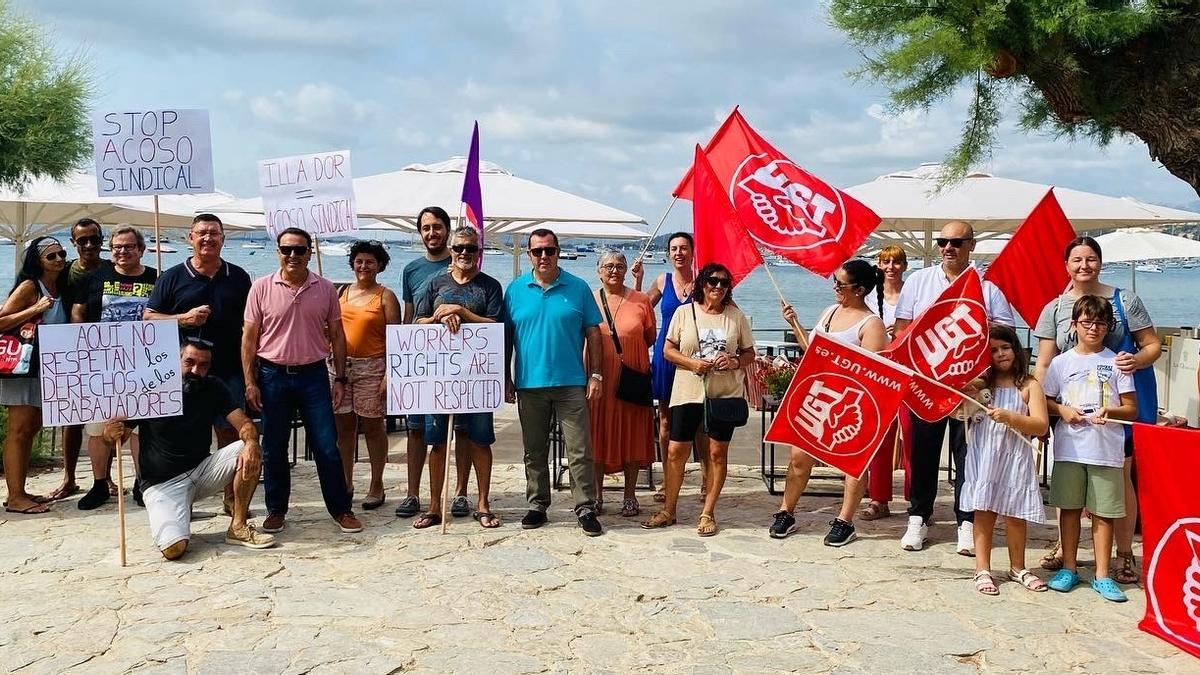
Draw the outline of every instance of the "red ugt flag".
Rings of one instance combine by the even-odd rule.
[[[914,370],[916,375],[911,382],[904,403],[922,420],[934,422],[948,415],[962,399],[956,392],[990,366],[989,328],[980,279],[975,269],[969,267],[954,280],[930,307],[914,320],[908,329],[880,354]]]
[[[811,343],[782,401],[778,412],[764,438],[768,441],[793,445],[820,461],[835,467],[848,475],[861,478],[879,447],[899,409],[912,372],[862,349],[833,340],[821,333],[813,333]]]
[[[1200,432],[1189,429],[1170,428],[1138,423],[1133,425],[1133,438],[1139,481],[1138,497],[1143,527],[1143,575],[1146,598],[1146,612],[1138,627],[1200,658],[1200,492],[1196,491],[1192,477],[1200,475]]]
[[[711,262],[721,263],[730,269],[732,281],[735,286],[763,262],[761,255],[718,183],[711,167],[701,148],[698,144],[695,149],[694,175],[695,179],[695,198],[693,208],[693,224],[695,243],[695,259],[698,270]]]
[[[1070,278],[1060,256],[1066,245],[1077,236],[1061,208],[1051,188],[1019,227],[983,276],[1001,290],[1028,325],[1033,326],[1046,304],[1062,293]]]
[[[880,218],[866,206],[795,164],[758,134],[735,108],[704,150],[719,181],[752,238],[769,249],[822,276],[830,275],[853,254],[880,222]],[[672,194],[683,198],[694,198],[695,176],[690,170]]]
[[[481,186],[479,176],[479,130],[477,120],[474,125],[471,143],[466,167],[464,174],[464,181],[461,198],[466,218],[478,232],[479,264],[482,269],[484,241],[484,220],[482,202]]]

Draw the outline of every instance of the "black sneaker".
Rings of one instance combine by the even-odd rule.
[[[521,520],[521,527],[524,529],[535,529],[540,527],[548,521],[547,515],[543,512],[535,509],[530,509]]]
[[[97,481],[93,486],[79,501],[77,505],[80,510],[93,510],[105,504],[110,498],[108,489],[108,485],[106,481]]]
[[[782,539],[799,530],[794,517],[791,513],[782,510],[774,514],[774,520],[769,529],[769,534],[771,538]]]
[[[589,510],[578,516],[578,523],[583,530],[585,535],[590,536],[599,536],[603,534],[603,530],[601,525],[595,512]]]
[[[830,522],[831,527],[829,533],[824,537],[823,542],[826,546],[837,547],[843,546],[853,541],[856,537],[856,532],[853,525],[840,519],[835,519]]]
[[[132,492],[135,503],[140,507],[145,507],[142,486],[140,479],[135,479],[135,483]]]

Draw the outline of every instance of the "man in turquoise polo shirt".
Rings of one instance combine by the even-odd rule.
[[[597,486],[590,443],[590,424],[587,400],[600,396],[603,380],[601,373],[600,313],[587,282],[559,268],[559,244],[554,231],[539,228],[528,236],[528,251],[533,271],[511,281],[505,294],[506,353],[507,401],[517,403],[523,438],[529,510],[520,523],[524,529],[536,529],[547,522],[546,512],[552,500],[548,450],[552,416],[557,414],[563,433],[578,523],[588,537],[603,534],[596,512]],[[588,366],[585,371],[583,356],[586,341]]]

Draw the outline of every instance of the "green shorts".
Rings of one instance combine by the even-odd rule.
[[[1086,508],[1093,514],[1105,518],[1120,518],[1125,516],[1124,489],[1124,473],[1122,467],[1108,467],[1065,461],[1056,461],[1053,465],[1050,489],[1050,504],[1059,508],[1070,510]]]

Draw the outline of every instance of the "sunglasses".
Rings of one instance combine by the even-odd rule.
[[[45,259],[49,261],[60,260],[66,260],[66,252],[62,250],[51,252],[44,255]]]
[[[542,247],[530,249],[529,252],[530,256],[535,257],[552,257],[557,255],[560,250],[556,247]]]
[[[81,248],[100,247],[102,243],[102,238],[98,235],[89,235],[87,236],[81,237],[74,239],[75,244]]]
[[[948,246],[952,246],[956,248],[961,248],[965,243],[973,240],[973,237],[957,238],[942,238],[940,237],[935,239],[936,245],[940,248],[944,248]]]
[[[844,283],[839,281],[835,278],[832,282],[833,288],[836,290],[842,290],[842,289],[854,287],[857,284],[849,283]]]
[[[729,278],[723,277],[710,276],[705,279],[706,284],[715,288],[727,288],[731,286],[731,281]]]
[[[282,256],[302,256],[308,253],[311,249],[307,246],[297,246],[281,245],[277,248]]]
[[[461,254],[465,253],[470,254],[476,254],[479,250],[479,246],[472,244],[460,244],[458,245],[452,245],[451,250],[455,253]]]

